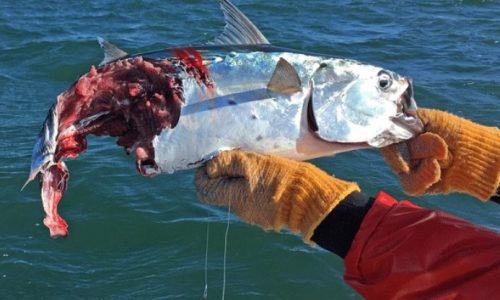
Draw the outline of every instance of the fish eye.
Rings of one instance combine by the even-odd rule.
[[[379,87],[383,90],[387,90],[392,84],[392,77],[387,71],[383,70],[381,70],[378,74],[378,83]]]

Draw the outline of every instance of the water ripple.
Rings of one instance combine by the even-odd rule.
[[[131,53],[170,46],[201,43],[218,36],[224,24],[216,1],[191,0],[187,1],[96,1],[25,1],[3,0],[0,4],[0,180],[2,191],[0,202],[0,299],[31,298],[48,299],[83,298],[198,298],[203,290],[206,223],[210,222],[211,233],[209,249],[209,296],[217,298],[221,290],[222,257],[226,210],[198,203],[192,182],[193,170],[154,178],[144,178],[136,173],[133,158],[125,155],[112,138],[89,138],[89,150],[68,163],[71,174],[68,192],[60,207],[61,214],[69,221],[70,235],[66,240],[52,240],[42,223],[43,213],[37,184],[33,183],[21,193],[19,189],[27,177],[32,147],[48,109],[59,93],[103,57],[95,38],[102,35]],[[397,4],[367,1],[293,1],[233,0],[262,30],[269,40],[278,45],[350,58],[382,66],[412,77],[416,85],[416,97],[420,106],[445,109],[489,125],[500,126],[500,50],[498,16],[500,5],[494,1],[454,1],[434,2],[402,1]],[[304,245],[298,236],[288,233],[262,232],[259,228],[242,223],[237,217],[232,217],[229,234],[228,261],[228,291],[232,298],[303,299],[323,299],[334,294],[341,299],[360,299],[341,279],[343,271],[342,261],[329,253]],[[361,183],[364,191],[373,195],[382,187],[396,197],[405,197],[396,179],[377,152],[365,150],[313,161],[331,174]],[[485,205],[466,196],[454,196],[411,199],[421,205],[442,209],[497,231],[500,230],[500,215],[489,203]]]

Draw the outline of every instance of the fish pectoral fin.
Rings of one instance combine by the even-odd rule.
[[[271,78],[267,86],[268,90],[278,93],[290,95],[294,93],[302,91],[302,87],[300,78],[297,72],[293,66],[289,62],[283,58],[280,58],[278,62]]]
[[[101,47],[104,51],[104,57],[103,61],[98,65],[101,66],[112,61],[122,58],[128,55],[128,53],[122,50],[115,45],[100,37],[97,37],[98,42]]]
[[[226,24],[222,33],[214,40],[207,43],[211,45],[253,45],[270,44],[268,40],[252,22],[233,4],[227,0],[221,0],[220,3]]]

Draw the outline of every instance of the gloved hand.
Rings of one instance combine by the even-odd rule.
[[[498,128],[479,125],[470,121],[442,111],[429,109],[420,109],[416,111],[424,126],[424,133],[406,142],[386,147],[381,150],[386,161],[399,176],[404,190],[410,195],[421,195],[427,193],[437,193],[464,192],[482,200],[486,200],[495,195],[500,182],[500,132]]]
[[[249,152],[236,150],[223,152],[199,169],[195,177],[195,183],[199,197],[203,202],[214,205],[225,206],[230,205],[230,209],[248,223],[259,225],[265,229],[273,229],[277,231],[286,226],[293,232],[302,234],[305,241],[309,242],[316,228],[338,203],[354,191],[359,191],[357,184],[340,180],[327,174],[309,163],[298,162],[274,156],[261,155]]]

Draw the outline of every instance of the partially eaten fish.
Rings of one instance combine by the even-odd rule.
[[[222,0],[221,5],[226,21],[224,32],[212,42],[199,47],[181,47],[130,55],[103,39],[98,39],[105,52],[105,59],[98,68],[93,66],[68,89],[58,96],[46,119],[33,151],[31,170],[28,182],[40,175],[43,205],[46,215],[44,222],[53,237],[68,235],[68,225],[58,214],[57,207],[67,187],[69,174],[63,159],[76,157],[87,148],[86,136],[90,134],[117,137],[117,144],[123,147],[127,154],[135,152],[137,169],[141,175],[149,176],[197,167],[224,149],[242,148],[262,153],[273,154],[297,160],[305,160],[366,147],[381,147],[410,138],[422,130],[422,124],[415,115],[416,108],[411,81],[393,72],[352,60],[335,58],[271,46],[268,41],[249,19],[227,0]]]

